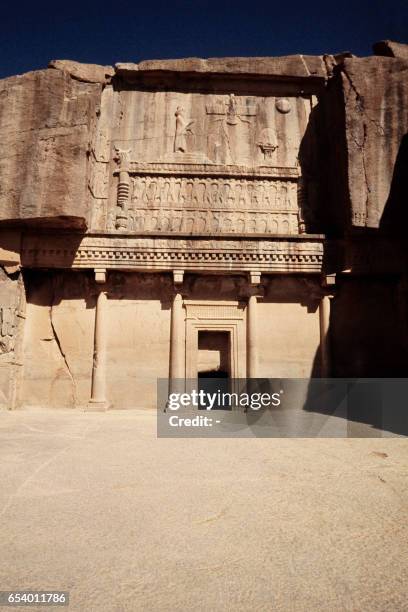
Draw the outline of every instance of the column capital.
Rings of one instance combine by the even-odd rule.
[[[252,296],[255,296],[260,298],[264,297],[264,287],[261,283],[261,272],[253,272],[249,272],[246,280],[242,278],[239,285],[239,289],[238,294],[240,298],[248,298]]]
[[[252,286],[256,286],[260,285],[261,281],[261,272],[259,271],[250,271],[248,275],[249,277],[249,284]]]
[[[265,291],[263,286],[254,285],[256,286],[248,286],[245,291],[245,297],[250,298],[250,297],[263,298],[264,296]]]
[[[244,298],[242,299],[249,298],[253,296],[254,296],[258,298],[263,298],[264,296],[265,290],[263,286],[261,285],[251,285],[248,283],[243,286],[239,292],[239,298]]]
[[[180,288],[183,283],[184,279],[184,270],[182,269],[176,269],[178,270],[173,270],[173,280],[174,286]]]
[[[333,274],[323,274],[321,278],[321,286],[327,289],[334,289],[336,285],[336,273],[331,273]]]
[[[94,268],[95,281],[98,285],[105,284],[107,279],[107,273],[106,268]]]

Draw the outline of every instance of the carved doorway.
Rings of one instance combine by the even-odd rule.
[[[229,331],[221,331],[199,330],[198,335],[197,368],[198,388],[206,393],[213,393],[215,388],[223,394],[230,392],[231,364],[231,337]],[[214,408],[222,408],[223,406],[216,404]]]
[[[232,375],[230,371],[231,365],[231,360],[230,349],[231,345],[230,338],[230,334],[228,331],[198,330],[197,372],[199,377],[217,378],[228,378]]]
[[[224,372],[223,376],[232,379],[244,378],[246,374],[246,347],[244,313],[244,307],[238,302],[219,302],[185,300],[184,305],[186,309],[186,330],[185,337],[186,379],[192,381],[194,385],[198,378],[199,373],[215,371]]]

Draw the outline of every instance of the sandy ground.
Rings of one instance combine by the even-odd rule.
[[[155,412],[139,411],[98,414],[57,411],[0,413],[0,539],[0,589],[70,590],[70,610],[93,611],[325,611],[402,611],[408,609],[406,581],[408,577],[407,520],[408,482],[408,440],[397,439],[156,439]]]

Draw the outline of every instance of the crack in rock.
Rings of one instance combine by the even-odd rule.
[[[358,142],[358,141],[354,134],[351,133],[351,137],[357,147],[360,151],[362,161],[364,180],[366,191],[366,201],[365,199],[366,214],[368,214],[369,204],[369,197],[371,193],[368,177],[365,152],[365,146],[367,139],[367,128],[366,124],[363,124],[363,143]]]
[[[51,306],[49,308],[49,313],[50,323],[53,334],[54,339],[58,348],[63,359],[70,379],[72,384],[72,397],[75,408],[77,405],[77,391],[76,384],[69,365],[66,355],[65,351],[63,349],[55,327],[53,317],[53,308],[55,305],[55,286],[54,289],[54,293]]]
[[[343,72],[349,84],[351,89],[354,93],[356,98],[356,104],[358,112],[364,115],[365,118],[377,128],[377,134],[381,136],[385,136],[385,130],[381,123],[369,116],[365,109],[364,98],[358,91],[354,84],[352,79],[343,66]],[[347,105],[349,100],[349,95],[345,100],[345,104]]]

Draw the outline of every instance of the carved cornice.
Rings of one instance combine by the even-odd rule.
[[[141,234],[134,236],[90,235],[85,236],[70,234],[50,235],[51,234],[25,234],[22,239],[21,266],[31,268],[94,269],[104,268],[108,270],[163,271],[182,270],[193,272],[221,272],[241,273],[245,272],[272,273],[323,273],[336,272],[341,276],[347,275],[386,274],[401,275],[406,269],[406,256],[403,244],[393,240],[382,239],[339,241],[325,241],[324,236],[303,234],[299,236],[273,236],[262,235],[242,237],[225,234],[214,236],[204,234],[193,237],[183,234]]]
[[[152,162],[146,162],[126,161],[126,171],[132,174],[170,175],[203,176],[213,177],[217,176],[224,177],[237,177],[278,178],[296,180],[299,176],[299,167],[284,167],[268,165],[251,166],[231,165],[219,165],[219,164],[168,162],[164,161]],[[118,173],[123,168],[119,167],[113,173]]]
[[[26,236],[23,241],[22,256],[22,265],[26,267],[65,268],[81,269],[86,268],[98,268],[149,271],[169,271],[182,268],[186,271],[242,272],[254,270],[265,273],[320,273],[322,269],[323,255],[323,239],[317,238],[293,240],[281,239],[268,240],[264,239],[212,238],[193,239],[185,238],[131,237],[112,238],[107,236],[88,236],[82,238],[65,236]]]

